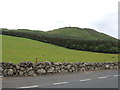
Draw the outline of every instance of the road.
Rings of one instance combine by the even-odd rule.
[[[48,75],[32,77],[15,77],[3,78],[2,81],[2,88],[14,88],[18,89],[29,88],[118,88],[118,79],[119,75],[118,74],[118,70],[104,70],[102,71],[83,72],[78,72],[72,73],[60,74]]]

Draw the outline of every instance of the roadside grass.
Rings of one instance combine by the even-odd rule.
[[[39,62],[45,61],[56,62],[87,62],[111,62],[118,61],[118,54],[113,54],[99,53],[83,51],[73,50],[57,46],[46,43],[41,42],[29,39],[16,37],[11,36],[1,35],[0,34],[0,39],[2,37],[2,57],[0,57],[0,61],[2,58],[2,61],[9,62],[18,63],[22,61],[28,61],[35,62],[35,58],[37,57]]]

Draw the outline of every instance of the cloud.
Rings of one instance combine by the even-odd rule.
[[[0,3],[1,3],[0,8],[1,13],[0,18],[0,27],[3,28],[17,29],[21,28],[37,30],[41,30],[46,31],[62,27],[65,27],[70,25],[72,26],[84,28],[91,28],[96,29],[99,31],[104,32],[113,36],[117,37],[116,30],[116,19],[113,14],[112,16],[110,13],[112,13],[117,10],[117,8],[118,0],[1,0]],[[104,24],[104,28],[103,26]]]
[[[105,33],[114,37],[118,38],[118,13],[116,12],[112,12],[114,13],[109,13],[109,14],[105,16],[101,19],[97,21],[92,23],[93,25],[93,27],[94,25],[96,29],[101,32]]]

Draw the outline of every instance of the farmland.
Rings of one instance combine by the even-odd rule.
[[[22,61],[30,61],[35,62],[35,58],[37,57],[40,62],[42,61],[59,62],[67,62],[65,61],[72,62],[113,62],[118,60],[118,54],[114,54],[100,53],[91,52],[85,51],[81,51],[69,49],[62,47],[61,47],[54,45],[42,42],[29,39],[16,37],[11,36],[1,35],[0,34],[0,38],[2,36],[2,61],[9,62],[18,63]]]

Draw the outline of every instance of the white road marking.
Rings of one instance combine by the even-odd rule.
[[[40,86],[38,85],[33,85],[35,86],[30,86],[22,87],[18,87],[19,89],[22,88],[34,88]]]
[[[120,75],[113,75],[113,77],[117,77],[120,76]]]
[[[106,77],[109,77],[111,75],[106,75]]]
[[[108,77],[98,77],[98,79],[103,79]]]
[[[66,84],[70,82],[60,82],[58,83],[53,83],[53,85],[55,85]]]
[[[88,81],[92,79],[85,79],[83,80],[79,80],[82,81]]]

